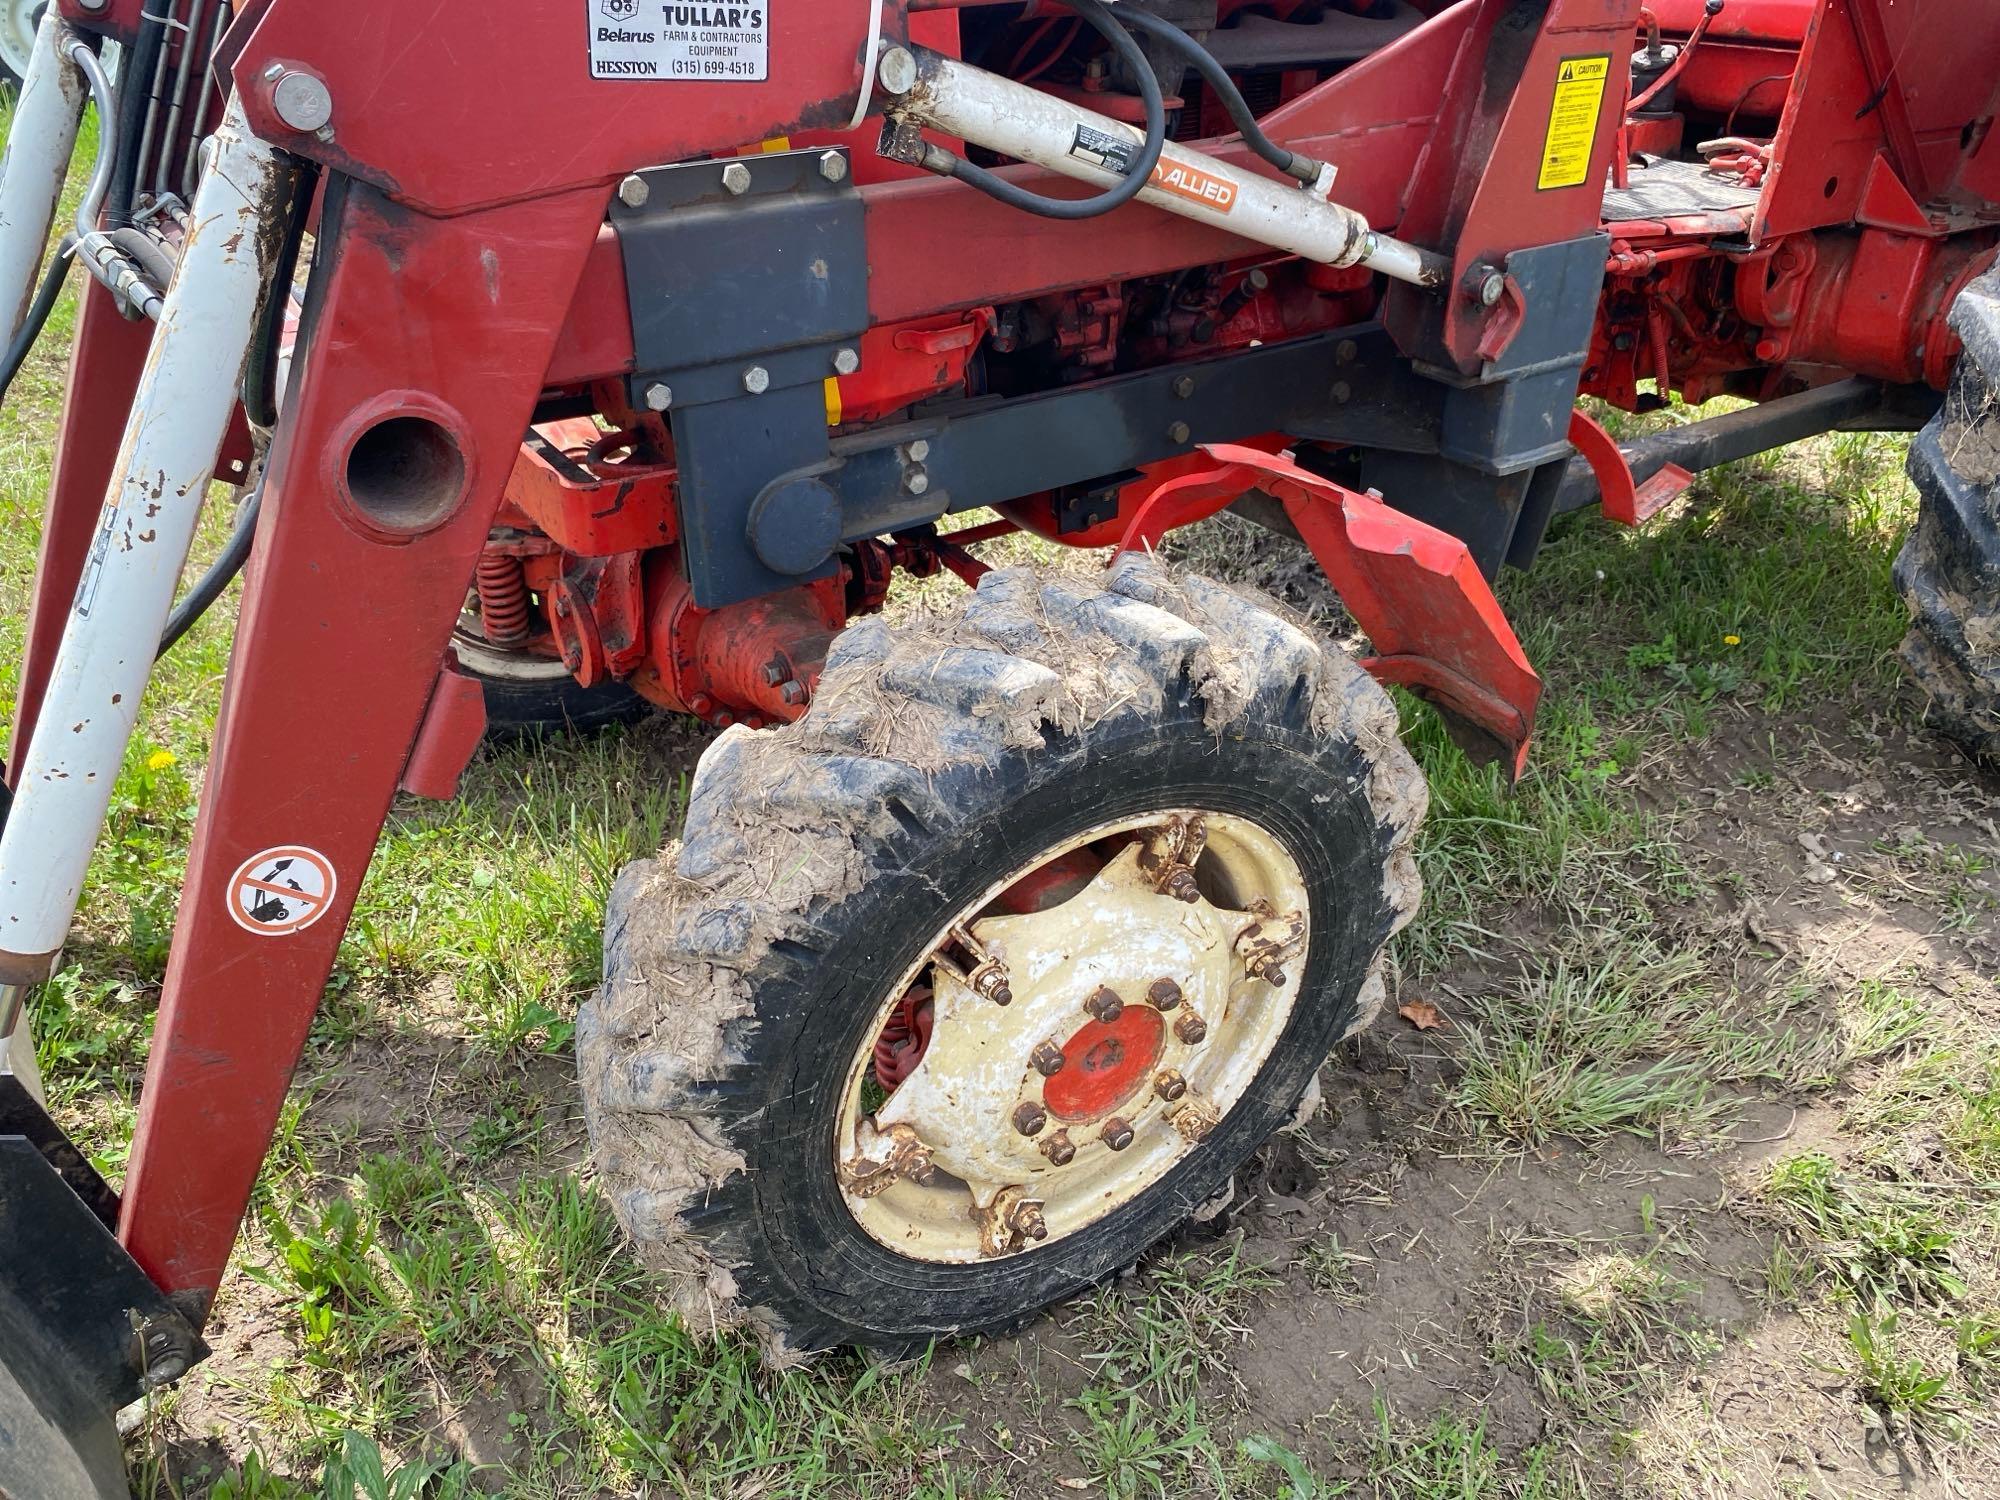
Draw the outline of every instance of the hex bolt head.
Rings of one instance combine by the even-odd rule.
[[[1186,904],[1196,904],[1201,898],[1199,887],[1192,872],[1185,867],[1178,867],[1167,877],[1163,892]]]
[[[1036,1045],[1030,1055],[1030,1063],[1042,1077],[1053,1077],[1064,1069],[1065,1059],[1062,1048],[1053,1041],[1046,1039]]]
[[[1114,1024],[1122,1014],[1124,1004],[1121,997],[1107,986],[1101,986],[1085,1000],[1084,1010],[1096,1020],[1106,1025]]]
[[[1490,307],[1496,305],[1504,294],[1505,286],[1505,277],[1496,272],[1487,276],[1482,282],[1480,288],[1480,302],[1485,306]]]
[[[644,400],[647,408],[655,412],[664,412],[670,409],[673,403],[673,393],[671,387],[665,383],[653,382],[644,389]]]
[[[316,133],[330,123],[333,107],[330,91],[322,80],[309,73],[285,68],[276,79],[271,90],[271,106],[280,121],[290,129],[303,133]]]
[[[1049,1231],[1040,1206],[1032,1203],[1022,1203],[1013,1216],[1013,1226],[1016,1232],[1028,1240],[1038,1242],[1048,1239]]]
[[[1013,995],[1004,970],[996,966],[983,967],[973,977],[972,986],[975,992],[992,1003],[1002,1007],[1012,1004]]]
[[[1075,1158],[1076,1148],[1065,1130],[1059,1129],[1038,1144],[1038,1149],[1053,1165],[1060,1167],[1068,1165]]]
[[[1147,997],[1149,1003],[1162,1012],[1172,1011],[1182,1003],[1183,991],[1176,981],[1169,977],[1161,977],[1149,986]]]
[[[744,372],[742,383],[746,392],[755,395],[765,394],[771,387],[771,378],[768,370],[760,366],[753,366]]]
[[[763,682],[769,687],[778,687],[791,679],[792,674],[789,666],[783,657],[779,656],[766,663],[762,671]]]
[[[729,194],[736,196],[740,196],[748,192],[752,184],[750,169],[742,161],[735,161],[726,166],[721,175],[722,185]]]
[[[1171,442],[1178,445],[1187,443],[1191,436],[1191,429],[1188,423],[1180,421],[1171,423],[1168,432],[1168,436]]]
[[[833,150],[822,152],[818,162],[818,170],[823,179],[831,183],[839,183],[847,179],[849,172],[847,159],[841,152]]]
[[[1131,1125],[1122,1117],[1114,1116],[1106,1121],[1100,1131],[1100,1137],[1112,1151],[1123,1151],[1132,1144],[1135,1134]]]
[[[1336,345],[1335,354],[1336,363],[1345,364],[1353,362],[1358,356],[1358,343],[1351,339],[1343,339]]]
[[[1188,399],[1195,393],[1196,383],[1193,377],[1188,375],[1183,375],[1176,378],[1171,387],[1173,395],[1179,399]]]
[[[630,208],[636,209],[645,206],[650,196],[649,184],[639,175],[628,175],[621,182],[618,189],[618,196],[621,203]]]
[[[837,375],[850,376],[858,372],[861,366],[861,360],[858,351],[852,348],[842,348],[836,352],[833,363]]]
[[[1032,1137],[1040,1133],[1047,1123],[1047,1116],[1043,1106],[1032,1101],[1024,1100],[1015,1107],[1012,1116],[1013,1127],[1019,1134]]]
[[[912,463],[924,463],[928,458],[932,449],[929,441],[924,439],[915,439],[903,445],[901,451],[903,458]]]
[[[1158,1098],[1169,1103],[1177,1101],[1186,1095],[1188,1086],[1182,1074],[1171,1068],[1158,1073],[1154,1081],[1154,1092]]]
[[[878,79],[885,92],[898,97],[908,94],[916,86],[918,79],[918,66],[916,58],[907,48],[891,47],[882,55],[878,68]]]
[[[790,706],[801,706],[807,702],[809,695],[808,690],[804,684],[795,680],[783,683],[780,692],[781,699]]]
[[[1346,404],[1352,398],[1352,386],[1346,381],[1335,381],[1330,390],[1330,397],[1334,404]]]
[[[1186,1045],[1198,1045],[1204,1040],[1207,1034],[1206,1022],[1197,1014],[1190,1009],[1178,1017],[1174,1023],[1174,1031],[1177,1038]]]
[[[922,466],[911,466],[906,472],[904,478],[904,487],[910,495],[920,496],[928,492],[931,485],[927,472]]]

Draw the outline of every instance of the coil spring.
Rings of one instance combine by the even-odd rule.
[[[483,632],[489,642],[497,646],[519,645],[528,638],[530,610],[529,594],[522,564],[517,558],[490,555],[481,558],[476,571],[476,590],[480,605]]]
[[[932,995],[928,988],[917,987],[906,993],[891,1013],[874,1048],[873,1064],[877,1082],[884,1090],[893,1091],[920,1063],[930,1041],[934,1013]]]

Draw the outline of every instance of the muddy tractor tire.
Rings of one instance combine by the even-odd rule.
[[[1924,696],[1926,722],[1976,757],[2000,763],[2000,272],[1990,272],[1969,284],[1952,307],[1951,324],[1964,341],[1964,354],[1940,413],[1912,441],[1908,466],[1920,496],[1919,517],[1895,564],[1894,578],[1914,617],[1900,654],[1906,670]]]
[[[1428,797],[1387,696],[1345,655],[1243,594],[1128,556],[1098,585],[1021,570],[992,573],[949,615],[895,628],[873,618],[838,639],[810,712],[787,729],[726,731],[702,758],[679,851],[625,870],[608,903],[605,981],[578,1021],[578,1061],[598,1172],[620,1219],[649,1262],[666,1273],[692,1328],[750,1324],[781,1352],[850,1344],[907,1352],[937,1336],[1007,1326],[1126,1267],[1218,1190],[1291,1113],[1333,1045],[1381,1010],[1383,947],[1420,898],[1412,843]]]

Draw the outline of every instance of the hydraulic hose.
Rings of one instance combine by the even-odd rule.
[[[1052,198],[1023,189],[995,173],[953,155],[950,175],[1010,206],[1048,218],[1073,221],[1099,217],[1131,201],[1148,183],[1166,145],[1166,111],[1160,86],[1142,50],[1099,0],[1060,0],[1103,36],[1110,47],[1132,70],[1139,86],[1146,114],[1146,139],[1137,156],[1132,160],[1123,181],[1099,195],[1081,199]]]
[[[1194,38],[1165,19],[1131,5],[1120,5],[1116,14],[1123,25],[1164,41],[1180,53],[1197,71],[1218,96],[1247,145],[1277,169],[1308,185],[1316,183],[1324,167],[1321,162],[1291,151],[1275,142],[1263,131],[1246,99],[1221,63]]]
[[[222,551],[188,592],[174,607],[165,626],[156,654],[156,661],[162,658],[203,616],[241,571],[249,556],[261,507],[262,479],[240,508],[231,533]]]
[[[99,130],[110,131],[121,146],[105,203],[107,229],[116,229],[130,225],[136,186],[140,136],[148,95],[147,81],[152,75],[166,37],[166,17],[156,17],[142,5],[137,37],[121,68],[121,77],[127,84],[120,91],[114,119],[100,119]]]
[[[58,244],[21,326],[0,360],[0,401],[4,401],[6,394],[44,328],[58,299],[76,248],[74,235],[66,235]]]

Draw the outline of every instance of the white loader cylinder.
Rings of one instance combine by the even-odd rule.
[[[1145,142],[1142,131],[1035,89],[918,46],[886,51],[877,70],[882,89],[895,99],[891,114],[1103,189],[1119,184]],[[1441,286],[1449,271],[1445,259],[1371,230],[1364,216],[1294,184],[1240,168],[1179,144],[1169,143],[1138,200],[1319,263],[1335,266],[1366,265],[1392,277],[1423,286]]]
[[[0,839],[0,985],[33,983],[46,978],[63,943],[122,763],[235,402],[262,297],[269,293],[294,179],[290,161],[252,135],[234,102],[214,138],[215,162],[201,179],[181,257],[134,401],[103,514],[63,635],[38,723],[17,777],[15,800]]]
[[[76,138],[88,86],[65,48],[75,35],[51,4],[39,24],[26,77],[8,129],[4,155],[0,155],[0,319],[6,323],[0,347],[18,331],[32,296]],[[110,131],[113,122],[104,121],[100,128]]]

